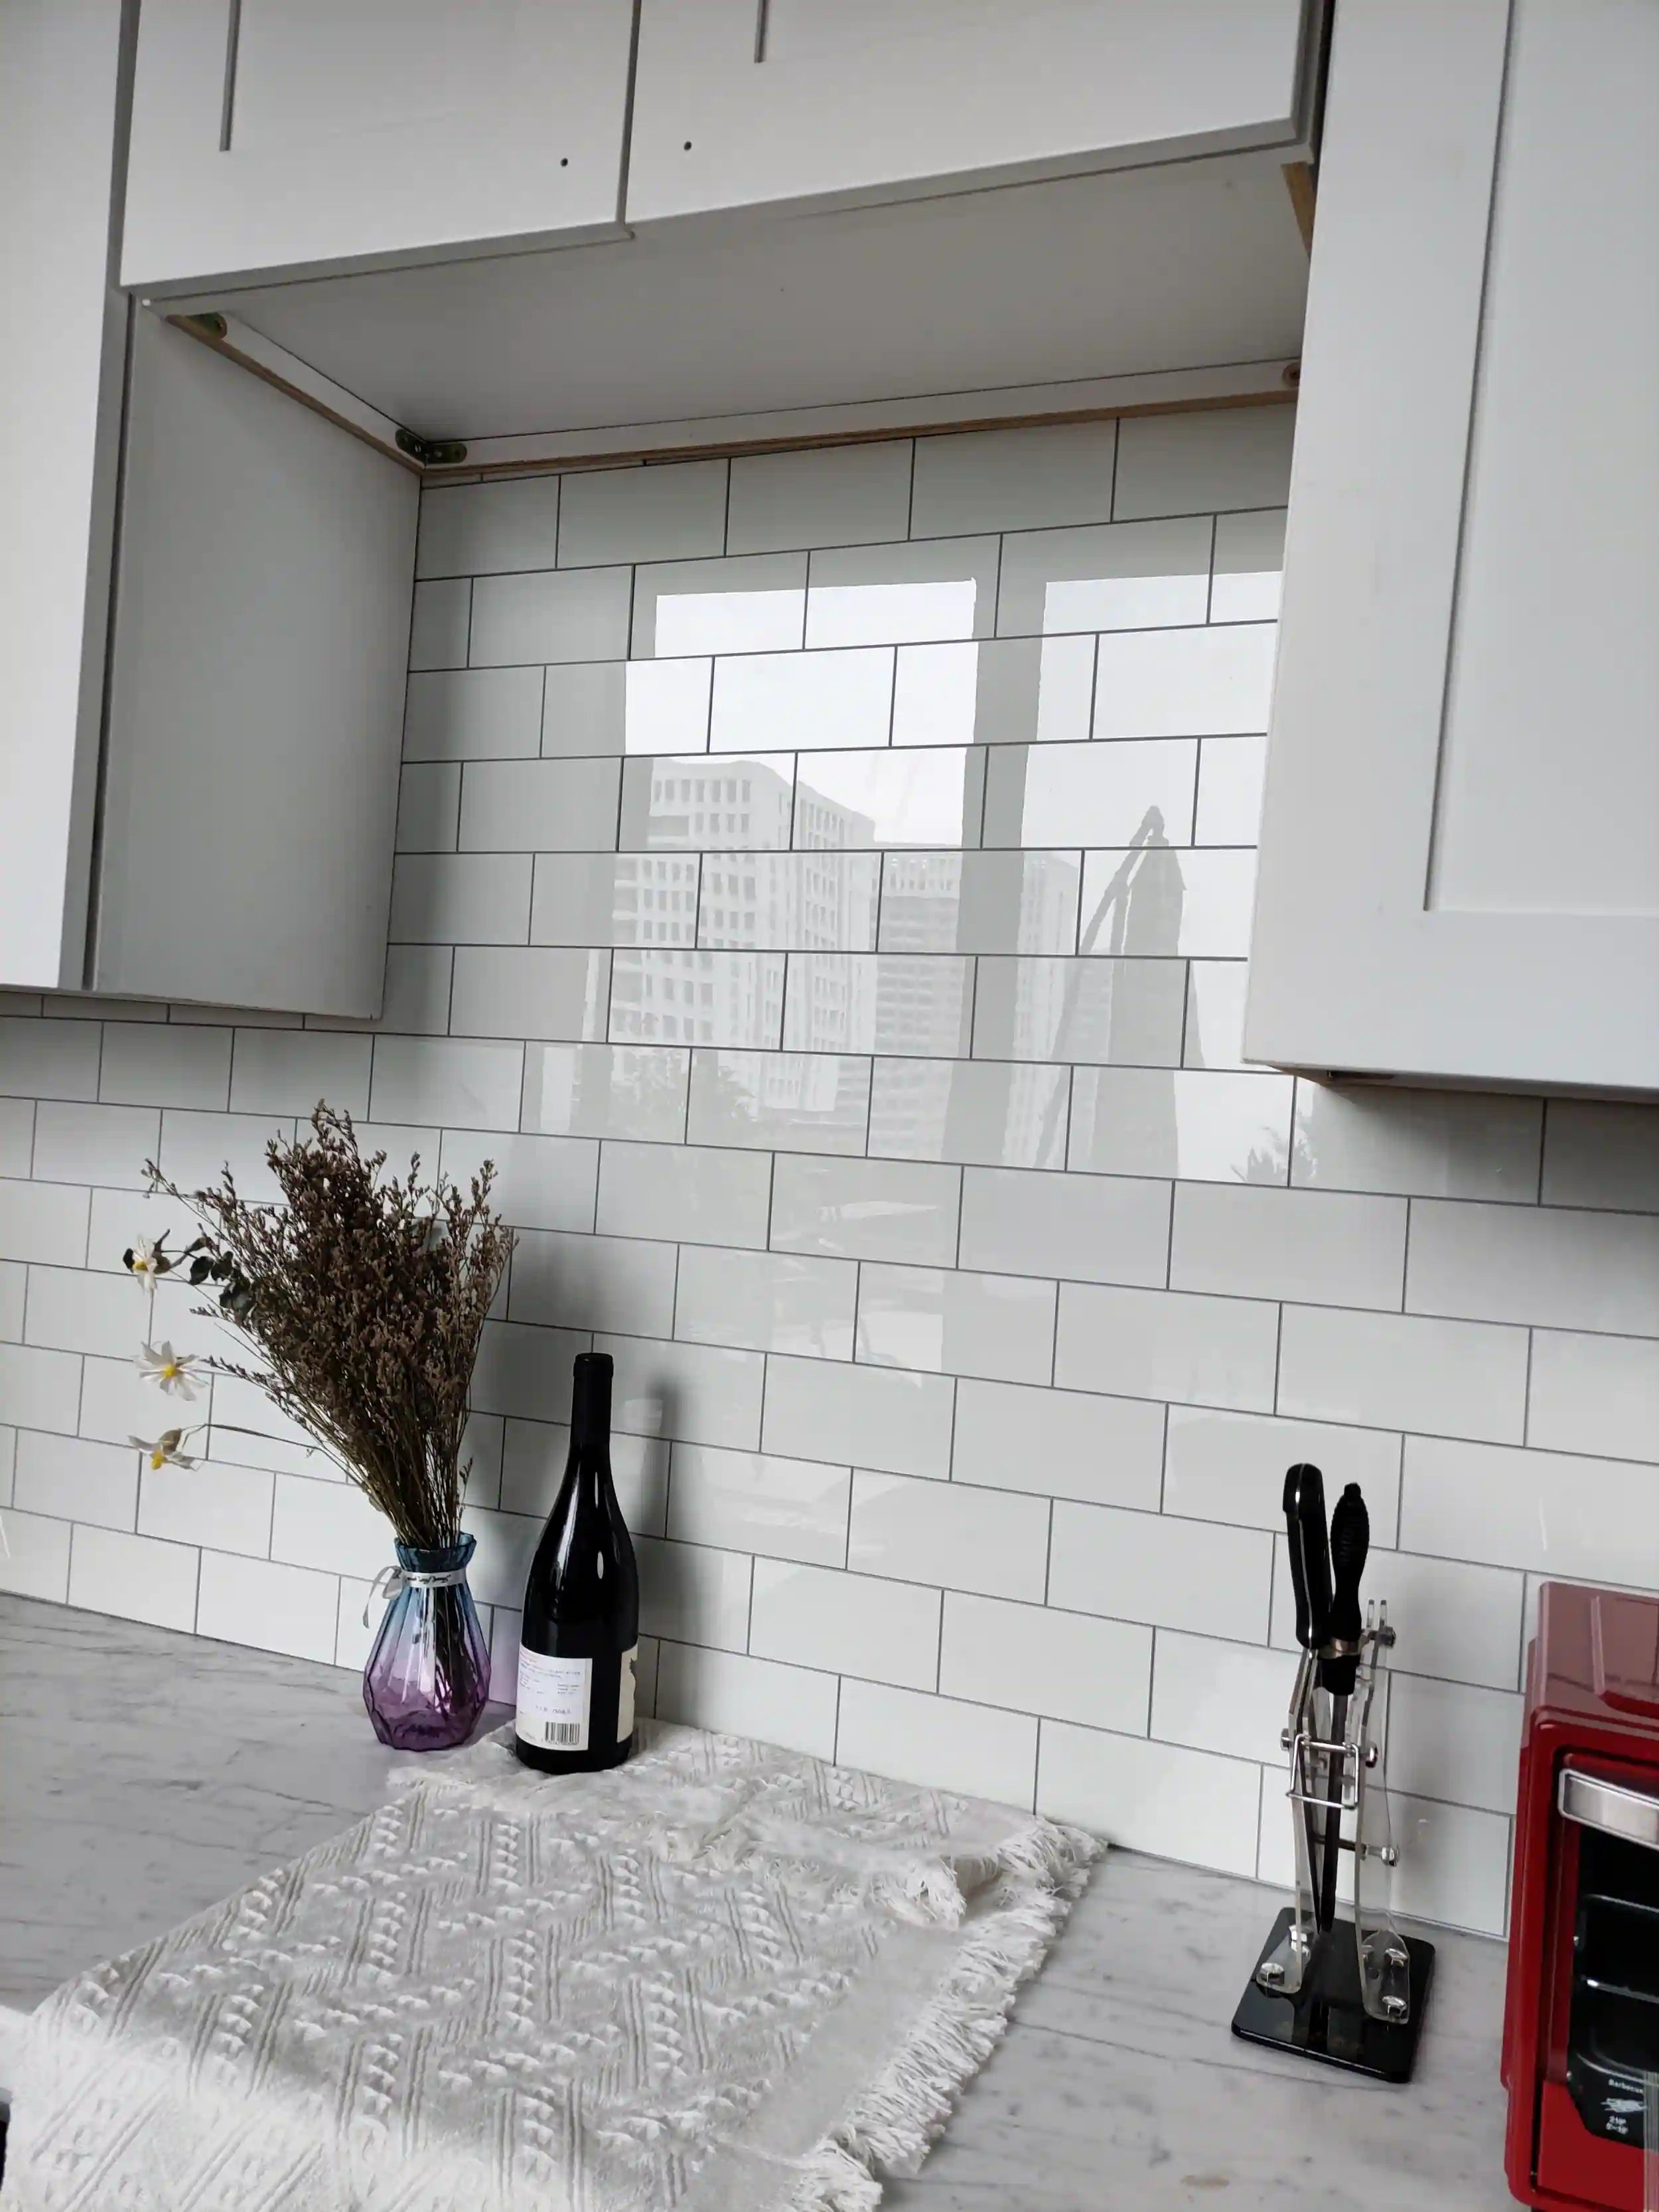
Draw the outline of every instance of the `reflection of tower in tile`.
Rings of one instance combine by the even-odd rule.
[[[896,1059],[882,1063],[882,1081],[872,1095],[870,1149],[875,1154],[934,1158],[952,1156],[941,1149],[941,1137],[949,1119],[953,1066],[949,1061]]]
[[[691,946],[696,928],[699,867],[696,859],[655,854],[619,855],[615,865],[612,943],[643,946]]]
[[[898,952],[948,951],[955,949],[963,861],[961,853],[893,853],[887,855],[883,887],[883,948]]]
[[[1084,916],[1079,947],[1084,953],[1149,954],[1179,943],[1184,891],[1178,854],[1165,843],[1161,814],[1150,808],[1129,850],[1109,878],[1092,912]],[[1176,1082],[1172,1073],[1162,1080],[1155,1105],[1149,1096],[1154,1079],[1149,1076],[1142,1089],[1142,1113],[1146,1121],[1164,1125],[1154,1133],[1165,1140],[1160,1157],[1176,1158]],[[1104,1132],[1097,1133],[1091,1116],[1079,1121],[1071,1133],[1069,1164],[1087,1169],[1108,1149]],[[1112,988],[1096,1009],[1096,1018],[1110,1026],[1114,1000],[1133,968],[1115,963]]]

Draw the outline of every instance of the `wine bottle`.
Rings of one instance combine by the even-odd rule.
[[[553,1773],[597,1771],[622,1764],[633,1746],[638,1632],[638,1586],[635,1552],[616,1497],[610,1464],[609,1438],[613,1362],[609,1355],[589,1352],[575,1358],[570,1450],[563,1480],[531,1565],[524,1599],[514,1746],[524,1763]]]

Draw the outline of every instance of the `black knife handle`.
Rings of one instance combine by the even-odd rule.
[[[1298,1640],[1307,1650],[1316,1650],[1324,1640],[1330,1600],[1329,1566],[1321,1470],[1309,1463],[1298,1463],[1287,1471],[1283,1496],[1290,1549]]]
[[[1294,1465],[1287,1470],[1283,1486],[1282,1506],[1286,1525],[1287,1544],[1295,1609],[1295,1634],[1298,1644],[1304,1651],[1312,1648],[1305,1567],[1303,1556],[1299,1511],[1300,1478],[1304,1469]]]
[[[1369,1517],[1358,1485],[1346,1485],[1333,1514],[1330,1539],[1334,1586],[1326,1641],[1346,1648],[1333,1653],[1321,1668],[1321,1682],[1334,1695],[1352,1695],[1357,1674],[1358,1650],[1364,1626],[1359,1597],[1360,1583],[1367,1561],[1370,1539]]]

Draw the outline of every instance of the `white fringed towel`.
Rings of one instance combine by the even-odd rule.
[[[884,2175],[915,2172],[961,2088],[994,2047],[1019,1984],[1038,1969],[1098,1846],[1089,1836],[985,1802],[897,1784],[738,1738],[674,1726],[642,1727],[642,1751],[609,1775],[550,1778],[520,1765],[505,1730],[446,1767],[416,1771],[380,1812],[166,1936],[63,1986],[35,2014],[15,2100],[3,2207],[12,2212],[869,2212]]]

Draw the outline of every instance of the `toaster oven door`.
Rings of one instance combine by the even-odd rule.
[[[1584,2127],[1598,2137],[1659,2153],[1659,1778],[1638,1769],[1621,1777],[1569,1759],[1559,1774],[1557,1809],[1578,1832],[1577,1899],[1573,1905],[1572,1970],[1565,2070],[1566,2085]]]

